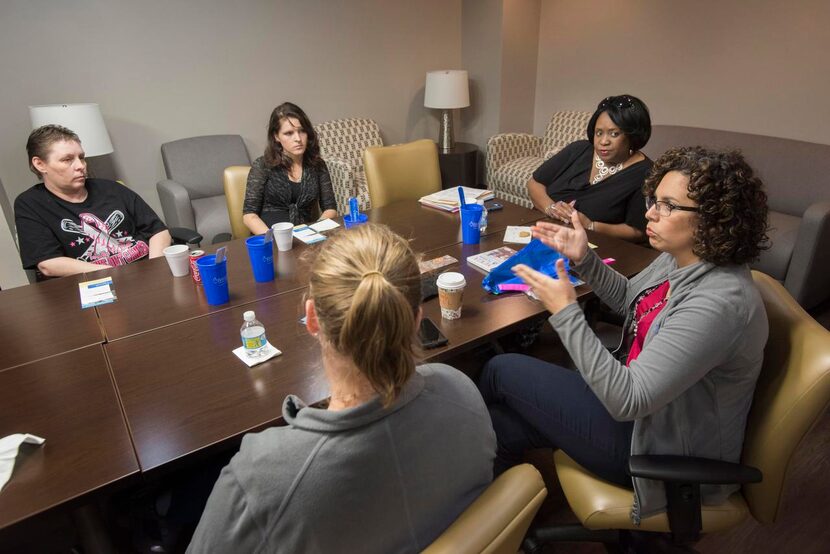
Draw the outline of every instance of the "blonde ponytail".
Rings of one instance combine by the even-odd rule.
[[[386,406],[391,404],[414,371],[416,357],[420,354],[417,344],[415,324],[420,300],[420,278],[417,260],[407,241],[382,225],[368,224],[339,232],[324,243],[312,265],[309,292],[313,300],[322,332],[338,352],[349,357],[370,382]]]

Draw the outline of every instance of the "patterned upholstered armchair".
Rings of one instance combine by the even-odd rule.
[[[372,146],[383,146],[378,125],[373,120],[357,118],[349,118],[329,121],[315,126],[319,138],[321,155],[328,167],[332,179],[332,183],[339,213],[344,215],[348,210],[348,197],[357,196],[361,211],[371,207],[363,163],[363,153],[366,148]]]
[[[524,133],[508,133],[496,135],[490,138],[487,145],[487,187],[495,192],[496,196],[527,207],[533,207],[525,185],[535,169],[570,143],[585,138],[587,125],[592,113],[588,112],[562,111],[554,113],[547,128],[544,138]]]

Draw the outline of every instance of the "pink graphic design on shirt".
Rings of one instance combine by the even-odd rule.
[[[100,220],[97,216],[87,213],[78,214],[82,224],[78,225],[70,219],[62,219],[61,224],[61,229],[76,236],[70,244],[71,246],[89,243],[89,247],[78,259],[92,263],[114,267],[127,264],[149,255],[149,246],[143,241],[134,241],[132,237],[120,231],[114,231],[124,220],[124,214],[119,210],[114,210],[105,221]]]

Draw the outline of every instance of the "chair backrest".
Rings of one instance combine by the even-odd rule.
[[[251,235],[250,231],[243,222],[243,207],[248,175],[252,166],[231,166],[226,168],[223,173],[224,191],[226,201],[233,239],[245,238]]]
[[[830,333],[805,312],[779,282],[765,274],[753,270],[753,277],[764,301],[769,323],[769,337],[765,349],[763,367],[759,377],[748,422],[742,458],[743,463],[760,469],[764,475],[761,483],[743,485],[743,494],[755,519],[764,524],[775,522],[788,464],[793,453],[801,440],[818,419],[830,400]]]
[[[547,493],[542,477],[531,464],[523,464],[512,468],[501,475],[423,552],[429,554],[477,554],[481,553],[500,554],[513,554],[517,552],[531,522]]]
[[[364,164],[372,207],[379,207],[398,200],[415,199],[439,191],[441,187],[441,178],[436,144],[432,140],[424,139],[404,144],[384,147],[370,147],[364,151]]]
[[[167,178],[183,185],[187,190],[191,200],[224,194],[222,176],[226,167],[237,165],[250,165],[251,161],[241,135],[212,135],[187,138],[162,144],[161,152]]]
[[[542,149],[542,154],[544,159],[548,159],[570,143],[587,138],[586,132],[588,123],[592,115],[592,112],[575,111],[556,111],[552,116],[543,138]]]
[[[332,158],[349,162],[358,174],[363,172],[363,153],[366,148],[383,145],[379,127],[374,120],[360,118],[346,118],[325,122],[315,126],[319,140],[321,156],[324,160]]]

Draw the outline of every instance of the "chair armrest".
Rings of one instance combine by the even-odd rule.
[[[518,158],[532,156],[541,157],[542,139],[536,136],[524,133],[506,133],[492,136],[488,141],[487,146],[487,157],[486,162],[488,175],[506,163]]]
[[[826,255],[830,247],[830,202],[818,202],[809,206],[803,214],[791,260],[784,283],[785,287],[804,309],[810,309],[830,297],[830,286],[826,277],[830,272],[830,256]]]
[[[762,473],[756,468],[726,461],[705,458],[670,455],[632,455],[629,460],[629,472],[631,476],[667,482],[682,483],[713,484],[755,483],[762,481]]]
[[[172,227],[192,229],[196,228],[193,210],[188,191],[184,186],[177,182],[172,180],[166,179],[157,183],[157,190],[163,211],[165,222],[168,227]]]
[[[721,484],[754,483],[762,481],[762,473],[756,468],[736,463],[704,458],[669,455],[634,455],[629,458],[629,472],[631,476],[663,481],[666,495],[666,513],[674,542],[679,544],[698,541],[702,526],[700,484]]]
[[[348,199],[353,196],[357,196],[356,186],[354,181],[353,168],[352,164],[344,160],[333,158],[327,158],[325,161],[330,175],[338,211],[339,214],[344,214],[348,212]]]
[[[167,228],[170,233],[173,240],[174,244],[185,244],[198,246],[203,239],[202,235],[191,229],[176,227]]]

